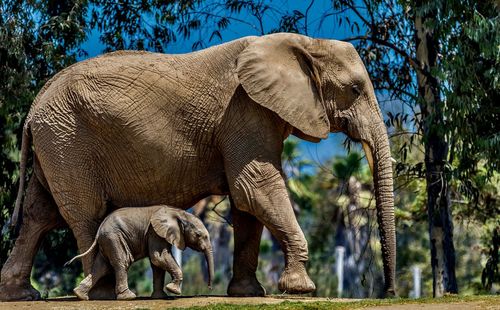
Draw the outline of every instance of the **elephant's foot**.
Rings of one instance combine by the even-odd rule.
[[[243,278],[236,279],[233,277],[230,282],[227,292],[229,296],[243,296],[247,297],[252,296],[265,296],[266,292],[264,288],[258,281],[254,275]]]
[[[165,287],[166,290],[174,294],[179,295],[181,294],[181,291],[180,282],[175,281],[171,281],[173,282],[167,284]]]
[[[115,286],[115,280],[114,275],[110,274],[100,279],[92,288],[88,294],[89,295],[89,299],[94,300],[112,300],[116,299]]]
[[[74,294],[81,300],[89,300],[88,292],[89,291],[79,286],[73,290]]]
[[[88,294],[91,288],[92,282],[92,275],[88,275],[87,277],[82,280],[78,286],[73,291],[76,296],[81,300],[89,300],[89,298]]]
[[[152,295],[151,293],[151,298],[154,299],[167,299],[170,297],[162,290],[156,290],[158,291],[153,291]]]
[[[40,294],[37,290],[32,287],[30,283],[26,283],[21,285],[12,285],[1,283],[0,286],[0,301],[27,301],[40,300],[41,298]]]
[[[285,293],[294,294],[303,294],[312,292],[316,289],[315,285],[308,275],[306,271],[303,263],[298,263],[291,266],[287,266],[284,271],[279,280],[278,286],[279,290]]]
[[[128,300],[135,299],[136,297],[136,296],[133,292],[128,289],[126,289],[126,290],[118,294],[117,294],[116,298],[119,300]]]
[[[394,288],[389,288],[391,289],[386,289],[384,293],[384,298],[392,299],[394,298],[398,298],[398,297]]]

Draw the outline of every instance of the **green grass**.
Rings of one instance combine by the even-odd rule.
[[[330,302],[326,301],[316,302],[295,302],[285,301],[279,304],[240,305],[224,304],[218,304],[196,307],[191,307],[187,309],[202,310],[215,310],[238,309],[260,309],[269,310],[273,309],[292,310],[298,309],[315,310],[331,309],[335,310],[354,309],[362,309],[368,307],[410,304],[427,304],[481,302],[481,306],[489,306],[500,305],[500,296],[483,295],[481,296],[448,296],[436,299],[432,298],[412,299],[368,299],[359,301],[347,302]]]

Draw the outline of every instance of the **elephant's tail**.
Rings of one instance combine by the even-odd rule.
[[[23,195],[25,183],[26,175],[26,165],[27,163],[30,144],[29,127],[29,123],[27,120],[23,127],[22,142],[21,150],[20,167],[19,185],[18,192],[13,213],[11,220],[11,227],[16,227],[18,221],[20,209],[21,209]]]
[[[94,240],[94,241],[90,248],[85,252],[72,258],[72,259],[64,264],[65,267],[72,263],[73,261],[77,259],[85,256],[89,254],[97,244],[97,236]]]

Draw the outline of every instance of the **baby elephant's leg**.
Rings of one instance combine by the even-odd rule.
[[[115,272],[116,282],[116,286],[115,290],[118,300],[126,300],[135,299],[136,295],[129,289],[128,284],[128,277],[127,273],[129,264],[128,262],[112,262],[112,265]]]
[[[127,244],[122,235],[120,233],[110,236],[106,235],[100,238],[100,249],[107,258],[114,271],[116,280],[116,286],[115,288],[116,298],[123,300],[135,299],[136,295],[128,288],[128,278],[127,273],[129,266],[133,263],[133,259],[130,254],[130,250],[127,245]]]
[[[110,269],[107,263],[101,254],[99,253],[96,258],[93,264],[91,272],[85,279],[80,282],[79,286],[74,289],[74,292],[79,299],[85,300],[89,299],[88,295],[93,286],[104,276],[110,273]]]
[[[160,250],[154,250],[150,258],[152,264],[165,270],[171,275],[172,279],[170,283],[165,286],[165,289],[175,294],[181,294],[182,272],[180,268],[175,260],[171,254],[167,249]]]
[[[150,259],[152,269],[153,273],[153,291],[151,295],[152,298],[159,299],[166,298],[169,296],[163,291],[165,276],[165,270],[153,264]]]
[[[172,281],[168,284],[167,284],[165,288],[170,292],[180,295],[181,293],[181,286],[183,278],[182,271],[175,260],[171,254],[171,253],[166,252],[162,254],[165,256],[166,268],[165,270],[171,275]]]

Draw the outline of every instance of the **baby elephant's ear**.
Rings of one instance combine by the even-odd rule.
[[[153,214],[150,221],[153,228],[156,233],[161,237],[167,240],[171,244],[175,245],[178,249],[183,250],[185,249],[184,235],[179,224],[179,220],[177,216],[176,212],[172,211],[165,207],[166,208],[161,208]]]

